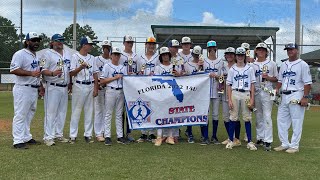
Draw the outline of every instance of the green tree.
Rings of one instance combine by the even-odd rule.
[[[91,38],[93,40],[98,39],[98,38],[90,25],[86,25],[82,27],[77,23],[76,26],[77,48],[78,51],[80,48],[80,41],[82,37],[87,36]],[[63,34],[63,35],[65,38],[65,44],[69,46],[70,47],[72,47],[73,43],[73,24],[70,24],[65,30]],[[101,50],[102,49],[98,46],[94,46],[91,52],[92,55],[96,56],[100,54]]]
[[[0,63],[0,67],[3,68],[8,68],[10,65],[11,60],[14,53],[19,50],[19,37],[16,32],[18,30],[16,29],[15,28],[15,24],[12,23],[12,21],[4,17],[0,16],[0,58],[1,56]]]
[[[46,35],[47,34],[41,33],[40,36],[42,39],[42,41],[41,42],[38,50],[45,49],[45,48],[49,48],[49,43],[50,45],[51,38]]]

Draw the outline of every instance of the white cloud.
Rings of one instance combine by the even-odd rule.
[[[157,6],[155,10],[155,14],[156,16],[171,17],[173,12],[173,0],[158,0]]]
[[[203,12],[203,16],[202,23],[205,24],[219,25],[226,24],[221,20],[216,18],[213,14],[214,13],[207,12]]]

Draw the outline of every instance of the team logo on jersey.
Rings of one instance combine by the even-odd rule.
[[[243,79],[247,79],[248,77],[248,75],[237,75],[233,78],[237,81]]]
[[[118,72],[114,71],[115,72],[111,75],[114,77],[119,74],[124,74],[122,72]]]
[[[151,63],[146,63],[146,67],[148,68],[152,68],[155,67],[155,64]]]
[[[296,72],[290,71],[284,71],[282,75],[284,79],[286,77],[291,77],[296,76]]]
[[[135,101],[129,101],[128,104],[128,115],[132,122],[132,123],[136,123],[140,126],[144,123],[151,123],[151,116],[152,112],[151,105],[150,101],[144,101],[140,98],[139,98]]]
[[[207,67],[205,70],[207,72],[218,72],[218,69],[214,68]]]
[[[103,68],[103,66],[100,66],[99,69],[100,72],[102,72]]]
[[[33,69],[38,67],[39,63],[39,61],[32,60],[34,61],[31,63],[31,66]]]

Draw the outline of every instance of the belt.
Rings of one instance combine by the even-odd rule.
[[[292,90],[294,91],[282,91],[282,94],[288,95],[293,93],[298,91],[296,90]]]
[[[24,86],[35,88],[39,88],[40,86],[39,85],[25,84]]]
[[[240,89],[236,88],[237,89],[232,89],[239,92],[248,92],[249,90]]]
[[[122,90],[124,88],[118,88],[110,87],[111,89],[118,90]]]
[[[61,84],[55,83],[51,83],[49,84],[54,86],[61,87],[67,87],[67,84]]]
[[[89,85],[94,83],[94,81],[90,82],[82,81],[76,81],[76,83],[81,84]]]

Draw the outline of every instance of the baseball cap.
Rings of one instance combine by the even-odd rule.
[[[112,47],[112,49],[111,53],[114,54],[121,54],[120,48],[118,47]]]
[[[153,37],[149,37],[146,39],[146,43],[156,43],[156,39]]]
[[[195,46],[192,51],[193,54],[200,55],[202,50],[203,49],[199,46]]]
[[[207,47],[216,47],[217,46],[216,41],[210,40],[212,41],[208,41],[207,43]]]
[[[125,35],[123,39],[123,42],[134,42],[134,38],[130,35]]]
[[[42,40],[42,38],[35,32],[29,32],[26,36],[26,40],[29,41],[29,40],[37,38],[38,39]]]
[[[237,54],[235,55],[245,55],[246,53],[246,49],[242,47],[239,47],[237,48],[235,53]]]
[[[159,49],[159,53],[160,55],[166,53],[170,53],[170,52],[168,47],[162,47]]]
[[[86,37],[82,37],[81,41],[80,42],[81,47],[82,46],[86,44],[90,44],[95,45],[95,44],[91,39],[91,37],[90,39],[87,35]]]
[[[191,40],[191,38],[189,37],[183,37],[181,43],[182,44],[192,43]]]
[[[180,45],[178,40],[174,39],[172,41],[171,39],[168,43],[168,47],[178,47]]]
[[[226,48],[225,53],[224,51],[225,55],[227,53],[235,53],[235,48],[231,47],[227,47],[229,48]]]
[[[54,34],[51,39],[52,41],[63,42],[64,42],[65,39],[64,38],[61,34]]]
[[[291,49],[298,49],[298,45],[295,43],[288,43],[287,45],[286,43],[284,50]]]
[[[107,40],[103,40],[102,42],[102,46],[108,46],[112,47],[112,45],[111,41]]]
[[[264,43],[258,43],[256,47],[255,48],[255,49],[259,48],[263,48],[267,50],[268,50],[268,48],[266,44]]]
[[[250,44],[249,44],[245,42],[246,43],[242,43],[241,46],[242,47],[247,50],[251,49],[250,48]]]

